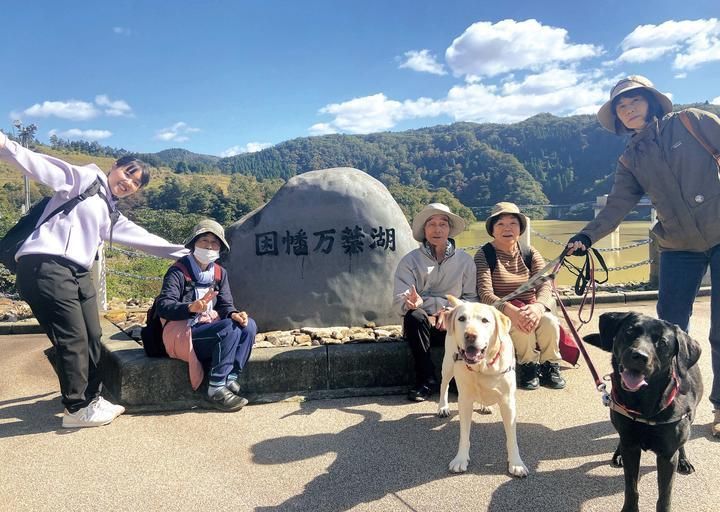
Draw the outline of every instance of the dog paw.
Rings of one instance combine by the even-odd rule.
[[[508,467],[508,472],[513,476],[520,478],[524,478],[528,476],[529,471],[523,462],[521,460],[517,462],[509,462]]]
[[[693,465],[686,459],[682,459],[678,461],[677,471],[679,474],[688,475],[694,473],[695,469]]]
[[[492,410],[489,406],[481,404],[477,406],[475,410],[480,414],[487,415],[492,414]]]
[[[449,406],[445,406],[443,407],[439,407],[437,414],[438,417],[445,418],[450,416],[450,411]]]
[[[462,473],[467,471],[469,460],[468,458],[457,457],[449,463],[449,470],[454,473]]]
[[[621,468],[623,467],[623,462],[622,457],[619,453],[615,453],[612,458],[611,461],[611,465],[612,467]]]

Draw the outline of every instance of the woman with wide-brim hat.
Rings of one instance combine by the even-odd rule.
[[[199,222],[185,241],[185,245],[191,252],[170,267],[165,275],[161,291],[157,299],[157,311],[163,323],[163,343],[169,356],[188,362],[189,378],[193,389],[197,389],[203,381],[206,367],[208,371],[208,385],[206,399],[214,408],[227,412],[237,411],[247,404],[247,399],[242,396],[238,377],[249,359],[257,331],[256,322],[244,311],[239,311],[235,308],[226,271],[216,263],[222,253],[228,252],[230,248],[221,225],[214,220],[206,219]]]
[[[710,341],[712,354],[713,382],[709,398],[714,408],[713,436],[720,436],[720,182],[718,174],[718,163],[710,153],[720,148],[720,120],[715,114],[692,108],[672,113],[672,103],[668,97],[657,90],[647,78],[635,75],[619,81],[611,91],[610,98],[598,111],[598,120],[604,128],[619,135],[630,134],[630,139],[616,166],[614,185],[599,215],[568,242],[568,253],[582,254],[595,242],[614,230],[644,195],[648,196],[656,209],[658,221],[652,230],[660,248],[659,285],[657,311],[659,318],[678,325],[687,332],[694,301],[705,273],[710,267],[712,290]],[[683,116],[687,122],[694,134],[684,125]],[[697,137],[704,139],[706,146]]]
[[[516,376],[518,388],[531,390],[537,389],[539,385],[554,389],[565,388],[565,381],[560,373],[560,327],[558,319],[552,312],[554,301],[550,282],[546,281],[535,288],[529,290],[501,306],[501,311],[511,319],[512,325],[510,333],[515,349],[517,359]],[[477,269],[477,290],[480,302],[492,304],[504,296],[513,292],[546,265],[539,251],[532,247],[521,248],[520,238],[527,228],[527,218],[513,202],[501,202],[494,205],[486,221],[486,230],[493,239],[478,250],[474,258]]]
[[[412,401],[425,401],[438,387],[434,366],[430,357],[430,346],[444,346],[445,330],[445,310],[448,305],[447,295],[450,294],[463,300],[477,302],[475,287],[476,275],[474,263],[471,256],[456,247],[454,238],[466,228],[462,218],[451,211],[449,207],[441,203],[431,203],[425,207],[414,217],[412,225],[413,237],[422,245],[409,253],[399,262],[394,279],[394,307],[403,317],[404,336],[410,346],[414,361],[416,383],[407,396]]]

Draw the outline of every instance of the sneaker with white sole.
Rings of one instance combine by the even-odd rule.
[[[73,428],[96,427],[106,425],[112,422],[115,417],[114,412],[108,408],[96,407],[94,402],[89,405],[73,413],[65,411],[62,421],[62,428]]]
[[[89,404],[96,408],[103,410],[107,410],[113,414],[113,419],[119,416],[125,412],[125,408],[120,405],[114,404],[104,399],[101,395]]]

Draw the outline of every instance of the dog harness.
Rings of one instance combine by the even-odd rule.
[[[657,425],[673,423],[683,420],[691,414],[687,412],[678,419],[674,419],[667,421],[654,421],[650,419],[642,417],[642,413],[629,408],[620,402],[617,395],[616,390],[620,383],[615,373],[611,375],[612,383],[613,383],[609,405],[610,409],[634,421],[650,425]],[[674,401],[677,395],[679,388],[679,379],[673,366],[672,378],[673,384],[670,392],[659,410],[650,417],[655,417],[669,407]]]

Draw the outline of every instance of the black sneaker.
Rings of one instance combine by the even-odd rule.
[[[538,388],[539,384],[539,379],[538,375],[539,365],[533,362],[529,362],[531,363],[519,364],[518,363],[516,371],[517,387],[521,389],[534,390]]]
[[[540,385],[553,389],[562,389],[565,387],[566,383],[560,373],[559,364],[546,361],[540,366]]]
[[[242,409],[248,402],[246,399],[235,394],[226,387],[218,388],[211,397],[206,396],[206,400],[216,409],[226,412],[233,412]]]
[[[437,391],[438,385],[437,381],[434,379],[430,379],[424,383],[415,387],[408,392],[408,400],[412,401],[419,402],[425,401],[429,399],[433,392]]]

